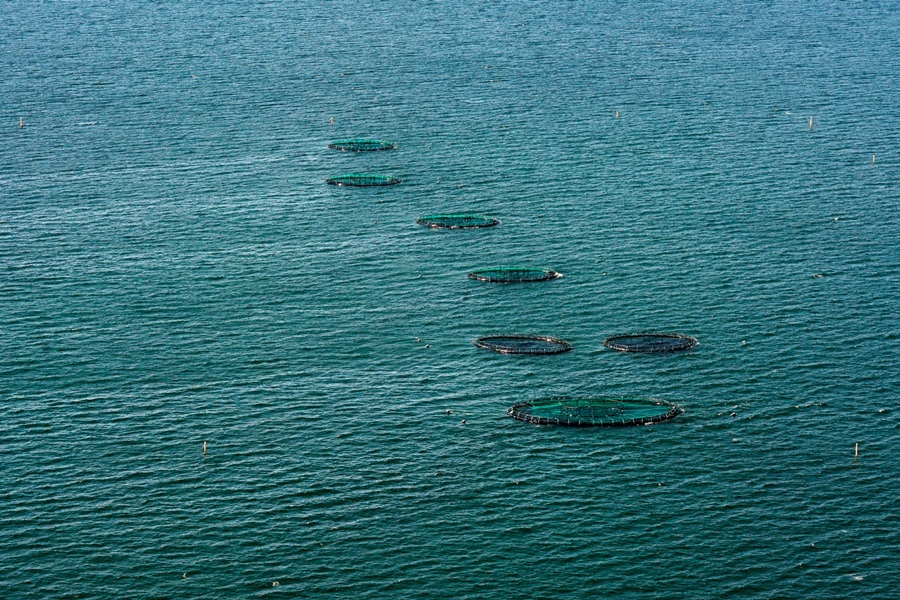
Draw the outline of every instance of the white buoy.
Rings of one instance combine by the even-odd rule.
[[[330,125],[333,125],[334,123],[334,119],[332,116],[330,119]]]
[[[207,443],[205,440],[203,443],[203,454],[206,454],[207,452]]]
[[[615,118],[618,119],[619,117],[619,111],[616,111],[615,114]]]
[[[856,443],[855,446],[855,457],[858,457],[858,443]]]
[[[24,119],[21,117],[20,116],[19,128],[23,128],[24,126]],[[873,157],[873,161],[874,163],[874,159]]]

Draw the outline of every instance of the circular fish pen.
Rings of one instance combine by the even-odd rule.
[[[326,179],[326,182],[331,185],[357,187],[370,187],[395,185],[401,183],[401,180],[391,176],[371,174],[346,174]]]
[[[699,340],[693,337],[676,333],[628,333],[624,334],[617,334],[606,338],[604,342],[605,346],[612,349],[625,352],[655,353],[681,351],[690,349],[699,344]]]
[[[524,267],[496,267],[498,268],[482,269],[473,271],[467,274],[468,278],[479,281],[485,281],[499,283],[511,283],[534,282],[550,280],[562,277],[561,273],[548,269]]]
[[[577,427],[598,426],[623,426],[646,425],[672,419],[683,413],[683,410],[672,403],[656,399],[642,399],[611,397],[585,397],[581,398],[559,397],[551,397],[518,403],[509,408],[507,414],[515,419],[539,425],[556,425]]]
[[[329,148],[342,151],[363,152],[375,151],[392,150],[397,148],[397,143],[374,139],[345,139],[343,140],[337,140],[328,144]]]
[[[545,336],[511,334],[507,335],[485,336],[475,340],[475,345],[481,348],[504,354],[542,355],[562,353],[571,350],[572,346],[566,340]]]
[[[424,216],[417,220],[417,224],[434,228],[462,229],[491,227],[501,223],[498,219],[486,215],[463,213],[457,214],[436,214]]]

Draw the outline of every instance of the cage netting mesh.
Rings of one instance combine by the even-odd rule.
[[[465,213],[456,213],[452,214],[436,214],[424,216],[417,220],[417,224],[437,228],[461,229],[468,228],[479,228],[495,226],[501,222],[497,219],[486,215]]]
[[[467,274],[469,278],[474,280],[501,283],[512,283],[544,281],[554,279],[562,276],[562,274],[549,269],[525,267],[497,267],[493,268],[476,270]]]
[[[585,397],[581,398],[559,397],[552,397],[517,403],[508,409],[508,415],[518,420],[541,425],[558,425],[579,427],[594,426],[616,426],[645,425],[671,419],[681,414],[683,410],[672,403],[656,399],[644,399],[609,397]]]
[[[506,354],[522,354],[537,355],[561,353],[571,350],[571,346],[567,340],[546,336],[511,334],[513,335],[503,335],[485,336],[478,338],[474,342],[478,347]]]
[[[677,333],[652,333],[633,333],[617,334],[606,338],[603,344],[607,347],[624,352],[638,352],[647,353],[670,352],[690,349],[699,344],[697,338]]]
[[[357,139],[349,139],[337,140],[327,145],[329,148],[344,151],[364,152],[369,151],[391,150],[397,148],[397,144],[393,142],[374,139],[366,139],[361,138]]]
[[[378,186],[385,186],[399,184],[401,180],[387,175],[365,174],[345,174],[330,178],[325,181],[329,184],[339,186],[367,187]]]

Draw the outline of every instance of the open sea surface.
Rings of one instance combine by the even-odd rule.
[[[0,598],[897,598],[900,588],[900,92],[900,4],[893,1],[642,2],[584,1],[154,1],[6,2],[0,29]],[[543,395],[653,396],[677,402],[685,415],[654,426],[606,429],[538,427],[506,417],[509,405]],[[602,347],[608,334],[643,330],[678,331],[701,339],[698,348],[682,354],[629,356]],[[478,335],[518,332],[563,337],[575,350],[556,356],[508,357],[474,347]],[[541,284],[495,285],[465,278],[474,268],[522,264],[553,268],[565,277]],[[423,213],[481,211],[501,218],[501,226],[483,230],[432,230],[414,223]],[[386,173],[403,179],[399,186],[371,189],[329,187],[326,177],[349,172]],[[362,135],[397,141],[395,152],[343,153],[326,148],[335,139]]]

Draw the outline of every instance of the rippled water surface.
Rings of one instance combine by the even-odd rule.
[[[888,598],[900,587],[900,410],[896,406],[900,384],[900,160],[900,9],[895,2],[278,2],[122,2],[9,3],[0,26],[0,596],[6,598],[242,598],[284,594],[294,597],[569,598],[625,597]],[[675,401],[686,413],[674,421],[636,428],[584,430],[533,426],[504,416],[512,403],[545,395],[646,395]],[[676,331],[698,337],[700,346],[678,355],[627,355],[602,347],[610,334],[644,330]],[[474,347],[476,336],[519,332],[563,337],[575,350],[554,356],[503,356]],[[502,265],[534,265],[565,274],[550,282],[503,286],[466,279],[469,270]],[[433,230],[414,223],[423,214],[462,211],[492,214],[503,223],[486,230]],[[348,171],[393,174],[404,183],[380,189],[336,188],[323,180]],[[358,135],[395,140],[397,151],[363,154],[329,151],[328,141]]]

